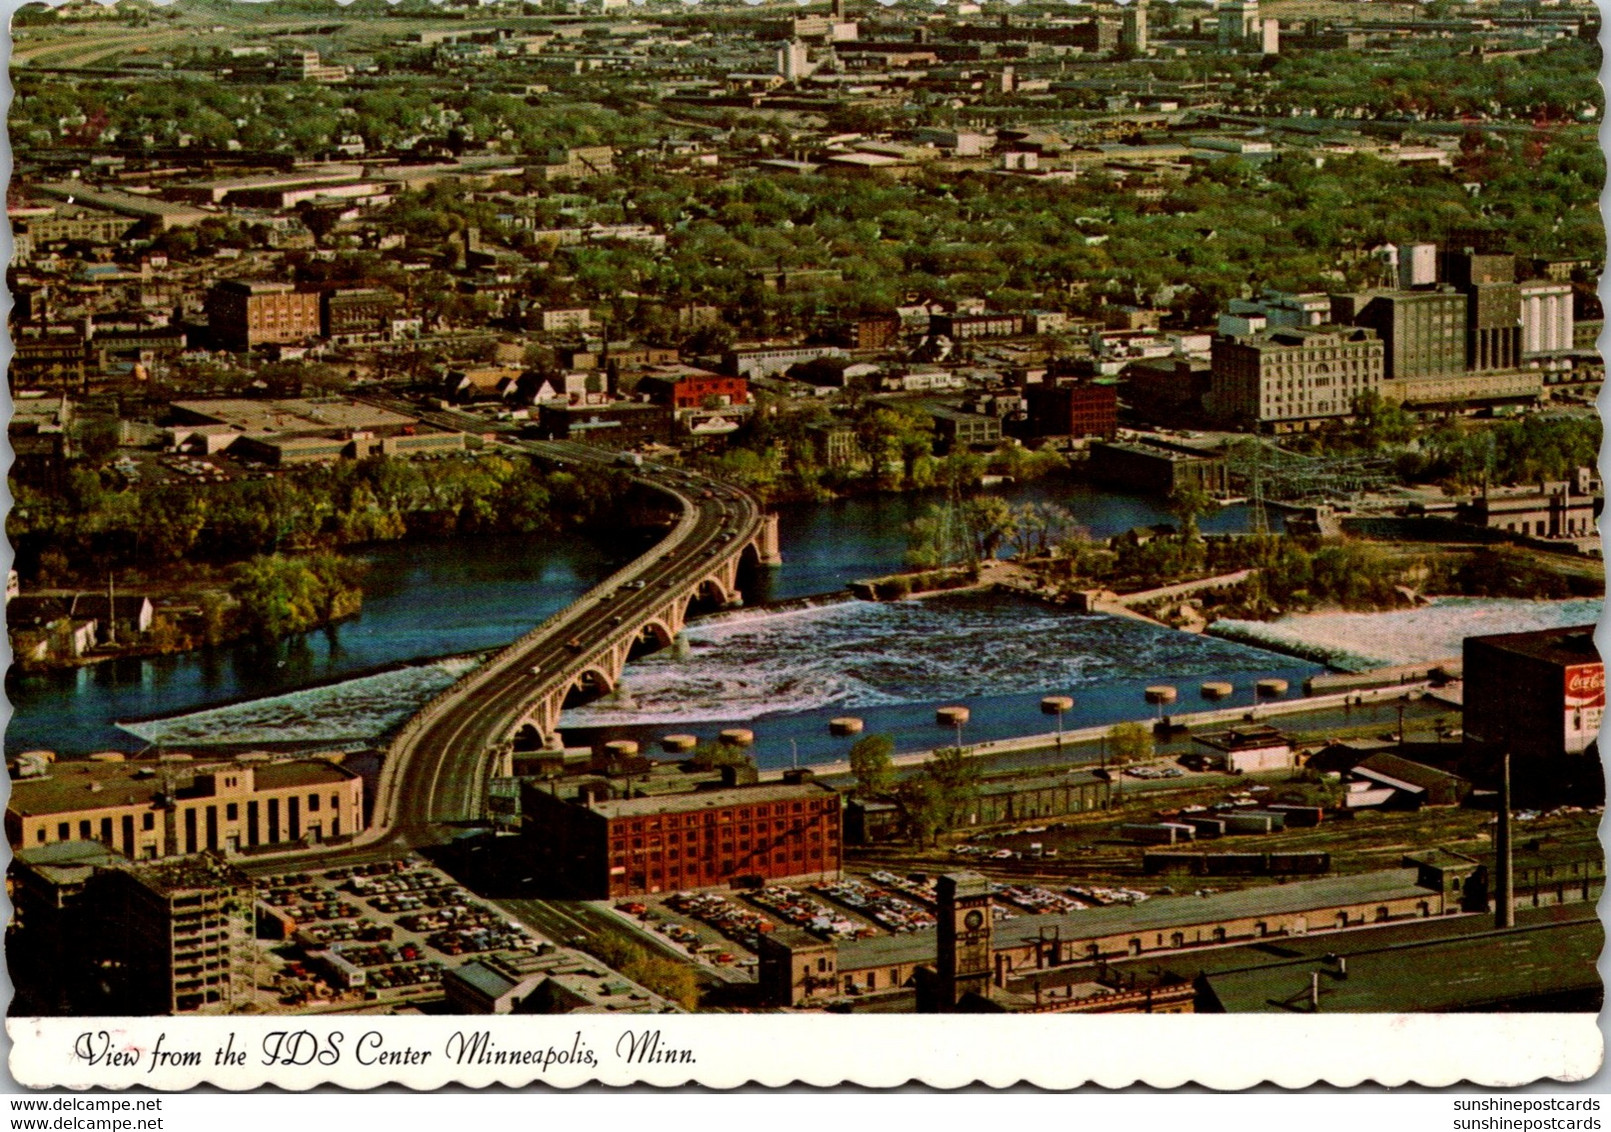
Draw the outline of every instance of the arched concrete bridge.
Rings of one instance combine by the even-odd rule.
[[[610,453],[581,445],[555,442],[521,445],[542,457],[571,463],[612,464],[675,501],[682,514],[670,533],[654,547],[435,697],[400,729],[391,742],[381,774],[370,832],[359,840],[366,845],[395,841],[421,844],[434,839],[434,824],[478,819],[488,777],[515,743],[537,748],[559,746],[558,720],[567,700],[613,691],[629,658],[671,644],[692,613],[739,603],[739,571],[780,562],[775,516],[763,515],[755,497],[730,485],[662,465],[621,466]]]
[[[572,608],[591,613],[590,629],[602,624],[603,630],[564,640],[565,652],[551,669],[536,665],[531,669],[530,702],[506,739],[525,746],[560,747],[558,720],[568,701],[614,692],[627,662],[636,656],[670,646],[695,611],[740,605],[739,570],[779,562],[776,517],[761,515],[752,497],[729,488],[703,488],[684,513],[684,522],[693,519],[690,532],[677,531],[623,572],[625,580],[613,578],[584,597]],[[700,506],[706,489],[720,502],[721,516],[713,539],[702,536],[702,529],[717,519]]]

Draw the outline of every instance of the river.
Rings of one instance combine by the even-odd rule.
[[[370,564],[363,612],[346,622],[266,647],[233,644],[166,658],[115,661],[65,672],[8,675],[7,694],[14,711],[5,733],[8,753],[40,747],[66,754],[138,749],[147,742],[363,742],[377,735],[463,669],[449,658],[501,646],[571,601],[637,553],[641,546],[604,546],[581,539],[524,539],[510,537],[379,545],[365,552]],[[778,600],[841,589],[851,581],[902,567],[907,523],[935,499],[919,495],[870,497],[779,509],[784,565],[764,577],[758,600]],[[1005,599],[987,599],[967,613],[970,651],[1040,631],[1038,619],[1081,626],[1081,666],[1109,661],[1125,674],[1095,700],[1078,700],[1071,725],[1111,697],[1109,714],[1133,707],[1132,685],[1178,667],[1180,673],[1241,671],[1253,656],[1272,674],[1313,667],[1249,647],[1158,632],[1168,649],[1155,649],[1146,625],[1113,628],[1107,618],[1075,619]],[[817,670],[852,664],[862,628],[847,628],[845,618],[890,618],[876,633],[882,657],[915,667],[879,694],[896,697],[967,694],[968,701],[1023,697],[1027,675],[1017,663],[976,664],[985,657],[976,651],[958,659],[977,668],[967,689],[919,673],[952,647],[933,636],[933,623],[910,613],[850,609],[778,622],[782,629],[765,637],[817,655],[806,663]],[[1156,501],[1064,482],[1001,488],[1008,501],[1045,500],[1063,504],[1096,538],[1171,519]],[[818,746],[810,697],[805,697],[795,738],[802,755]],[[1245,529],[1246,509],[1232,506],[1202,521],[1208,532]],[[761,744],[769,762],[794,755],[776,748],[791,726]],[[787,693],[772,689],[761,698],[787,717]],[[1027,722],[1008,710],[990,730]],[[862,707],[862,698],[843,695],[821,703]],[[119,728],[117,722],[157,718],[164,721]]]

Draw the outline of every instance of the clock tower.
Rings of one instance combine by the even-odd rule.
[[[989,997],[993,968],[991,896],[988,879],[976,873],[959,872],[942,875],[938,881],[938,932],[937,975],[938,1007],[943,1012],[954,1011],[960,999],[970,992]]]

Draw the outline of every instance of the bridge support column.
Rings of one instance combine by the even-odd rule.
[[[490,777],[505,778],[513,776],[513,742],[507,742],[496,748],[491,765]]]
[[[777,566],[782,564],[777,516],[772,514],[762,516],[762,524],[757,537],[756,545],[761,565],[768,566]]]

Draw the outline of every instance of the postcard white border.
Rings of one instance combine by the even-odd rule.
[[[705,1016],[277,1016],[8,1019],[11,1075],[26,1088],[182,1090],[205,1084],[236,1091],[270,1085],[301,1090],[324,1084],[360,1089],[393,1084],[424,1091],[441,1087],[622,1085],[737,1087],[747,1084],[894,1087],[916,1080],[937,1088],[1028,1084],[1048,1088],[1199,1085],[1236,1091],[1268,1083],[1282,1087],[1388,1085],[1515,1087],[1543,1080],[1580,1081],[1596,1075],[1604,1052],[1596,1016],[1584,1014],[1274,1016],[1122,1015],[948,1016],[940,1024],[931,1016],[786,1014]],[[524,1064],[494,1064],[474,1054],[487,1049],[516,1055]],[[469,1039],[471,1056],[454,1058]]]

